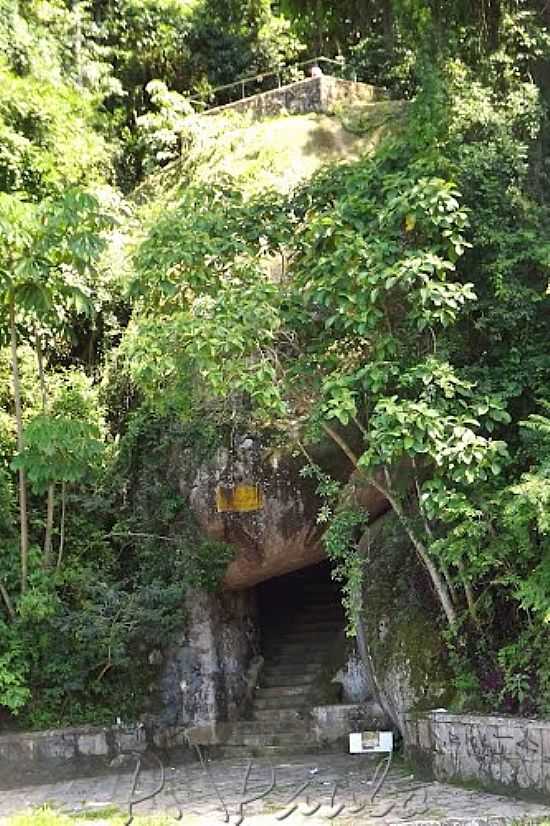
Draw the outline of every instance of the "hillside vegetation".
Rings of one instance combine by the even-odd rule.
[[[100,1],[0,0],[0,283],[0,708],[6,725],[42,726],[136,718],[155,704],[158,652],[182,623],[187,588],[216,589],[234,549],[203,537],[181,493],[179,473],[195,468],[237,432],[257,435],[265,445],[311,457],[311,447],[326,440],[337,445],[356,486],[373,485],[387,498],[432,586],[459,707],[539,714],[550,711],[550,294],[548,86],[550,50],[547,6],[539,1],[348,0],[336,15],[334,3],[283,2],[275,12],[267,0]],[[346,57],[345,72],[386,87],[390,100],[362,109],[253,122],[234,116],[196,116],[191,98],[224,103],[216,85],[284,64],[286,80],[300,74],[290,63],[322,51]],[[324,503],[319,515],[335,574],[342,580],[351,634],[357,621],[364,565],[358,544],[370,517],[356,505],[350,488],[307,459]]]

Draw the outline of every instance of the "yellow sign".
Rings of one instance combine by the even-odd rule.
[[[237,485],[225,487],[219,486],[216,491],[216,503],[218,512],[248,512],[262,509],[263,505],[263,497],[261,489],[259,485],[235,484]]]

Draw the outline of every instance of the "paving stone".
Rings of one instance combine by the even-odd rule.
[[[309,783],[296,800],[297,810],[282,822],[295,826],[337,823],[343,826],[410,823],[476,824],[490,826],[526,819],[550,817],[550,806],[456,787],[437,782],[425,782],[406,772],[396,764],[371,805],[369,799],[373,792],[373,775],[376,764],[371,756],[338,754],[294,755],[274,760],[276,784],[267,797],[244,806],[245,826],[275,826],[286,802],[305,782]],[[208,774],[199,764],[167,765],[165,786],[161,793],[135,806],[135,815],[161,811],[175,817],[181,810],[183,825],[212,826],[224,822],[224,811],[215,788],[225,801],[233,823],[236,818],[242,794],[243,782],[249,763],[248,759],[208,761]],[[58,781],[53,770],[49,783],[0,792],[0,825],[5,826],[9,815],[29,810],[46,802],[70,814],[89,813],[113,804],[126,811],[132,784],[132,772],[113,769],[112,774]],[[259,758],[252,763],[245,796],[253,797],[268,789],[271,783],[272,766],[266,758]],[[153,761],[144,757],[147,766],[140,775],[137,793],[142,796],[153,792],[159,783],[159,769],[152,769]],[[322,805],[313,817],[305,814],[314,802]],[[329,817],[340,803],[346,803],[343,811],[331,821]],[[368,804],[359,815],[353,815],[353,808],[364,802]]]

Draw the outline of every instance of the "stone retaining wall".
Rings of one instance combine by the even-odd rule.
[[[442,781],[473,782],[489,790],[524,792],[550,796],[550,720],[518,718],[501,716],[485,716],[474,714],[455,714],[433,711],[422,713],[409,713],[405,715],[404,736],[406,751],[412,759]]]
[[[80,759],[90,760],[96,758],[109,760],[124,752],[144,751],[147,747],[147,743],[144,730],[140,728],[79,727],[32,732],[13,733],[0,735],[0,777],[3,768],[8,769],[20,768],[22,770],[40,765],[57,765]]]
[[[213,115],[230,111],[245,113],[251,113],[254,119],[278,115],[285,112],[292,115],[314,112],[331,112],[337,104],[370,103],[383,99],[385,95],[383,90],[374,86],[323,75],[315,78],[310,78],[208,110],[204,115]]]
[[[349,734],[354,731],[375,730],[388,727],[388,722],[383,711],[376,702],[370,701],[359,704],[319,705],[311,708],[312,728],[315,745],[328,746],[338,743],[347,751],[349,740]]]

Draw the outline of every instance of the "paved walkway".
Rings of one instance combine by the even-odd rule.
[[[250,800],[243,808],[244,826],[274,826],[280,822],[296,826],[336,823],[342,826],[401,823],[491,820],[491,824],[546,817],[550,821],[550,806],[512,799],[434,782],[423,782],[399,768],[392,767],[371,803],[371,798],[381,779],[382,770],[375,779],[373,758],[340,754],[296,756],[272,765],[264,759],[255,759],[249,771],[246,760],[223,760],[208,762],[206,771],[198,763],[166,767],[164,789],[135,806],[134,814],[165,813],[184,826],[215,826],[224,822],[239,823],[239,801]],[[96,826],[102,826],[100,809],[116,806],[127,812],[135,774],[133,762],[104,775],[29,786],[0,792],[0,824],[7,824],[8,816],[46,804],[70,814],[97,812]],[[160,784],[161,774],[150,758],[144,759],[143,768],[137,779],[134,799],[151,795]],[[224,818],[224,805],[230,819]],[[262,799],[251,800],[266,792]]]

